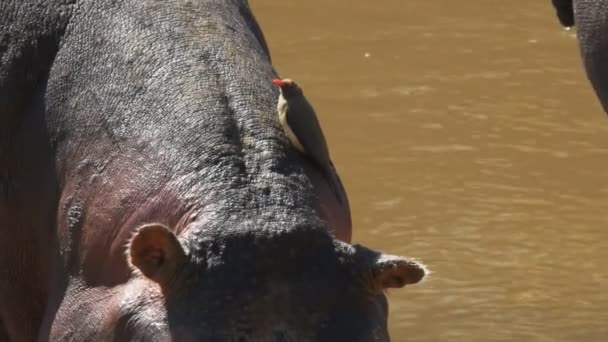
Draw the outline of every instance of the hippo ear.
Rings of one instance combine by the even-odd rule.
[[[380,254],[372,266],[373,280],[377,288],[383,289],[394,288],[401,288],[410,284],[415,284],[421,281],[426,276],[428,272],[425,266],[411,259],[399,256]]]
[[[151,224],[142,226],[138,229],[128,244],[128,255],[129,263],[147,277],[162,285],[166,285],[172,279],[179,268],[185,263],[186,255],[184,248],[175,235],[168,227],[158,224]]]
[[[390,288],[401,288],[410,284],[415,284],[421,281],[428,273],[426,267],[417,261],[407,258],[399,256],[385,254],[374,251],[356,244],[355,249],[358,256],[359,260],[363,259],[368,269],[368,274],[371,274],[372,288],[379,290],[384,290]]]

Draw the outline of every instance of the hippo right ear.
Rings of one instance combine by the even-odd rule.
[[[159,224],[150,224],[142,226],[138,229],[128,244],[128,259],[131,266],[139,271],[145,276],[158,283],[163,286],[170,282],[186,260],[186,252],[174,233],[166,226]]]
[[[384,289],[393,288],[401,288],[407,285],[418,283],[427,276],[428,272],[425,266],[415,260],[399,256],[383,254],[380,254],[373,263],[372,268],[373,278],[376,288]]]
[[[421,281],[430,273],[424,265],[412,259],[400,256],[385,254],[372,250],[360,245],[355,245],[355,254],[360,262],[365,266],[370,277],[371,286],[376,290],[382,291],[391,288],[401,288],[407,285],[415,284]]]

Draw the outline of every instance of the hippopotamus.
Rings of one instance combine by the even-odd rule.
[[[560,22],[563,26],[570,27],[575,26],[577,31],[577,35],[580,51],[587,76],[590,81],[599,100],[603,107],[604,111],[608,113],[608,0],[552,0]]]
[[[346,341],[388,341],[386,290],[420,282],[428,271],[415,259],[383,253],[351,242],[349,202],[339,201],[318,168],[291,146],[280,125],[276,109],[279,91],[271,81],[277,77],[265,39],[246,0],[3,0],[0,7],[0,342],[43,341],[233,341],[237,342]]]

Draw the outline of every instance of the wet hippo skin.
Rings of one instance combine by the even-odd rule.
[[[376,252],[350,243],[351,227],[348,200],[341,204],[315,165],[291,147],[279,124],[276,109],[278,91],[271,81],[276,77],[264,38],[245,0],[153,1],[13,0],[0,2],[2,64],[0,68],[0,172],[3,192],[0,201],[0,341],[387,341],[387,305],[383,290],[418,283],[427,273],[422,265],[410,259]]]

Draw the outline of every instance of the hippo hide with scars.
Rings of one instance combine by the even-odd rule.
[[[0,342],[49,341],[387,341],[387,302],[382,290],[419,282],[425,275],[424,267],[412,260],[349,244],[351,233],[348,203],[341,205],[315,166],[291,148],[279,124],[276,110],[277,88],[270,82],[275,77],[264,38],[245,0],[2,0],[0,10]]]

